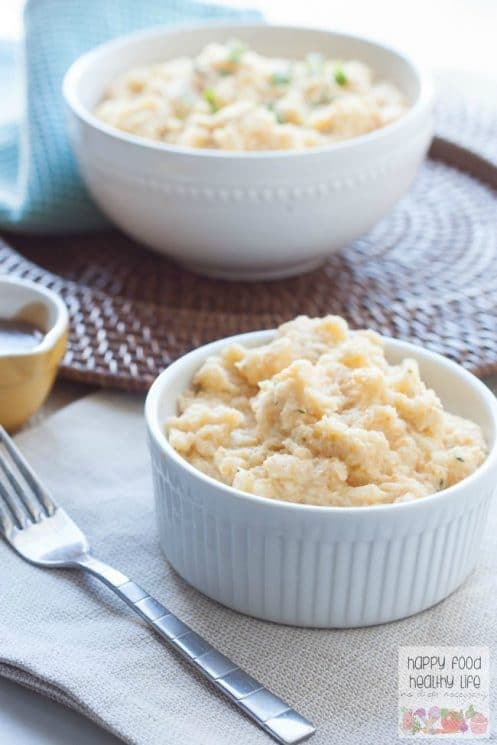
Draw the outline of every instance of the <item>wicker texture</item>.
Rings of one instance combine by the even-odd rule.
[[[364,237],[342,253],[331,257],[323,268],[301,277],[269,283],[232,283],[198,277],[133,243],[117,232],[46,238],[12,236],[0,246],[0,270],[36,280],[60,293],[69,307],[72,323],[69,347],[60,372],[64,378],[128,390],[145,391],[157,374],[175,358],[194,347],[224,335],[274,326],[302,312],[311,316],[335,313],[345,316],[354,327],[371,327],[382,333],[419,343],[453,358],[481,376],[497,370],[497,322],[495,313],[497,281],[497,169],[490,160],[438,138],[412,189],[390,215]]]

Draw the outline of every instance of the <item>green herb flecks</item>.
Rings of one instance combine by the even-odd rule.
[[[444,479],[440,479],[439,482],[439,488],[440,490],[444,488]]]
[[[289,72],[281,71],[273,73],[270,79],[271,84],[276,86],[285,85],[289,84],[291,80],[291,76]]]
[[[212,88],[204,89],[203,96],[204,100],[210,105],[211,111],[213,113],[215,113],[220,109],[215,92]]]
[[[348,79],[342,67],[338,65],[335,69],[334,75],[335,81],[338,85],[343,86],[347,85]]]
[[[464,462],[464,458],[460,456],[455,456],[455,458],[457,461]]]
[[[306,414],[307,412],[306,410],[298,408],[297,411],[298,412],[302,414]]]
[[[246,46],[241,42],[235,42],[229,49],[228,57],[228,61],[233,64],[239,64],[241,61],[244,55],[247,50]]]

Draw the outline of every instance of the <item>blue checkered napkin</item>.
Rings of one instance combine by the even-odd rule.
[[[83,52],[109,39],[132,31],[157,25],[194,22],[206,20],[259,20],[259,13],[200,3],[190,0],[27,0],[24,16],[24,38],[21,50],[11,43],[3,42],[0,46],[0,92],[2,104],[0,111],[0,228],[19,231],[51,233],[94,229],[105,225],[106,220],[92,203],[78,174],[65,131],[65,117],[61,89],[62,79],[68,67]]]

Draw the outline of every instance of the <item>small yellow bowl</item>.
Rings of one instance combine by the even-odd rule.
[[[11,349],[7,346],[0,348],[0,424],[9,431],[17,430],[42,404],[50,391],[56,376],[59,363],[64,355],[67,342],[69,319],[67,308],[61,299],[53,292],[40,285],[14,277],[4,276],[0,278],[0,320],[25,321],[37,327],[43,335],[39,342],[29,349]]]

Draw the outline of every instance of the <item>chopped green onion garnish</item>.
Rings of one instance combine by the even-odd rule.
[[[203,98],[208,102],[211,108],[212,113],[219,111],[219,106],[217,101],[215,91],[211,88],[209,88],[204,90],[203,94]]]
[[[284,116],[278,112],[275,111],[274,105],[273,101],[266,104],[266,106],[267,110],[273,113],[277,122],[278,123],[282,124],[286,121]]]
[[[275,72],[271,77],[271,85],[285,85],[289,83],[291,79],[290,73],[286,72]]]
[[[347,77],[341,67],[337,67],[335,70],[335,75],[334,73],[336,83],[341,86],[345,86],[348,81]]]
[[[240,42],[241,43],[234,44],[230,49],[228,57],[229,62],[234,64],[238,64],[241,60],[243,56],[246,51],[246,46]]]

